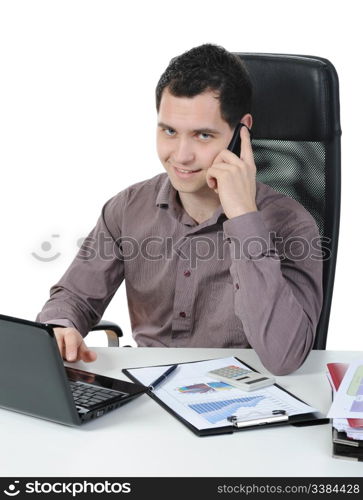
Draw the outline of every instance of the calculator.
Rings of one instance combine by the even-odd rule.
[[[263,388],[275,384],[275,378],[268,376],[249,370],[237,366],[231,365],[210,371],[209,371],[207,375],[221,381],[245,391],[250,391]]]

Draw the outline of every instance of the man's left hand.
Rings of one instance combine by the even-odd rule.
[[[219,195],[220,201],[226,215],[229,219],[253,211],[257,211],[256,200],[256,168],[248,129],[244,126],[241,130],[241,153],[240,158],[230,151],[226,149],[221,151],[216,157],[211,167],[208,169],[206,177],[208,186],[212,189]]]

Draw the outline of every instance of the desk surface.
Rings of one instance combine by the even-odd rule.
[[[288,426],[244,431],[220,436],[198,437],[145,394],[125,406],[79,428],[72,428],[0,409],[1,446],[0,451],[0,476],[114,476],[125,477],[160,476],[217,476],[221,477],[296,476],[362,476],[363,464],[331,458],[331,424],[299,428]],[[253,350],[223,349],[94,348],[98,353],[98,360],[90,364],[79,362],[73,366],[122,379],[128,379],[120,372],[121,368],[182,362],[235,355],[261,372],[265,371]],[[331,390],[325,374],[326,362],[347,362],[355,358],[363,358],[363,352],[312,351],[303,367],[291,375],[277,378],[278,383],[320,410],[326,413],[331,403]],[[224,462],[219,459],[224,456],[229,458]]]

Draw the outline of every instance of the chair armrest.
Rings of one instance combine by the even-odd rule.
[[[115,323],[106,320],[102,320],[94,326],[90,331],[95,331],[104,330],[108,338],[108,347],[119,347],[119,338],[123,336],[123,332],[119,325]]]

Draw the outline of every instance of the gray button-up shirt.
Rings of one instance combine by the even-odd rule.
[[[94,324],[98,322],[121,282],[125,279],[129,311],[134,338],[139,346],[202,347],[253,347],[266,367],[275,374],[289,373],[300,366],[313,346],[315,332],[322,305],[322,265],[319,234],[314,219],[300,204],[263,184],[257,183],[256,203],[258,210],[228,220],[221,207],[205,222],[198,224],[183,209],[177,193],[165,173],[125,189],[107,202],[97,223],[61,280],[51,288],[50,297],[37,317],[38,321],[76,327],[84,337]]]

